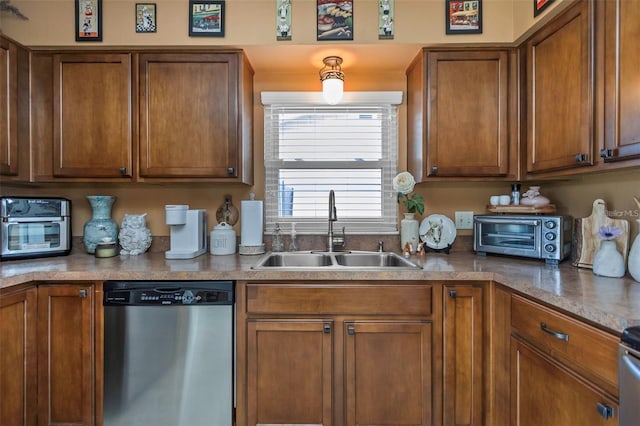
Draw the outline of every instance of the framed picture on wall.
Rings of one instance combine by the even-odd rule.
[[[152,33],[157,31],[157,26],[156,3],[136,3],[136,33]]]
[[[549,6],[555,0],[533,0],[534,12],[534,16],[537,16]]]
[[[276,39],[279,41],[288,41],[292,39],[291,18],[291,4],[290,0],[277,0],[276,7],[277,14],[276,31]]]
[[[75,0],[75,41],[102,41],[102,0]]]
[[[317,40],[322,41],[329,40],[333,41],[338,40],[353,40],[353,0],[346,0],[339,2],[332,0],[317,0]]]
[[[482,0],[446,0],[446,6],[445,10],[446,14],[446,34],[475,34],[482,33]]]
[[[394,38],[394,27],[393,29],[394,21],[394,0],[378,0],[379,5],[378,16],[378,38],[382,40],[389,40]]]
[[[225,0],[189,0],[189,36],[224,37],[225,27]]]

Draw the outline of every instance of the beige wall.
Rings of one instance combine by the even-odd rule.
[[[225,194],[231,194],[236,207],[253,190],[259,199],[263,199],[263,109],[259,102],[261,91],[319,90],[317,70],[325,51],[343,49],[345,57],[346,90],[406,90],[404,70],[421,45],[441,43],[511,42],[550,17],[553,9],[566,6],[569,2],[558,0],[538,18],[533,19],[532,0],[484,0],[483,35],[444,36],[444,0],[396,0],[396,37],[392,44],[378,41],[374,26],[368,28],[363,22],[376,22],[376,0],[355,0],[354,9],[357,15],[355,26],[356,41],[325,45],[315,41],[314,18],[315,0],[293,0],[294,41],[290,44],[278,44],[272,35],[275,18],[275,0],[227,0],[227,32],[224,38],[189,38],[187,30],[188,0],[157,0],[159,29],[157,34],[135,34],[134,29],[134,0],[104,0],[104,42],[97,45],[183,45],[222,44],[244,47],[256,69],[254,81],[255,108],[254,147],[256,180],[254,188],[241,185],[193,184],[189,185],[107,184],[100,185],[58,184],[2,187],[2,195],[44,195],[69,197],[73,203],[73,235],[82,235],[82,225],[90,216],[90,208],[84,196],[94,194],[108,194],[117,196],[112,215],[120,224],[123,214],[148,212],[148,223],[153,235],[167,235],[169,230],[164,221],[164,204],[190,204],[192,208],[206,208],[213,226],[216,209],[223,203]],[[542,192],[558,205],[560,212],[580,217],[589,216],[593,199],[604,198],[611,210],[627,211],[635,208],[631,197],[640,195],[637,185],[639,175],[636,171],[575,178],[565,181],[543,183]],[[58,46],[75,45],[73,33],[73,2],[58,0],[12,0],[30,19],[24,22],[2,13],[0,27],[5,33],[28,46]],[[453,218],[455,210],[469,210],[483,214],[489,195],[509,193],[510,182],[484,183],[422,183],[417,189],[426,199],[426,214],[441,213]],[[400,108],[400,170],[406,166],[406,110],[404,104]],[[384,63],[395,51],[404,53],[407,63],[390,64]]]
[[[136,34],[134,23],[134,5],[137,0],[105,0],[103,4],[104,44],[115,45],[142,45],[147,44],[170,45],[200,45],[205,44],[238,45],[260,45],[277,43],[275,39],[276,9],[274,0],[227,0],[226,5],[226,33],[224,38],[189,37],[187,29],[188,15],[188,0],[152,0],[157,4],[158,16],[158,32],[153,34]],[[28,45],[74,45],[74,2],[70,0],[11,0],[13,4],[29,17],[29,21],[22,21],[9,15],[3,14],[2,28],[5,33]],[[444,29],[444,0],[395,0],[395,14],[396,30],[394,43],[436,43],[451,42],[451,36],[446,36]],[[523,1],[531,4],[531,0],[483,0],[483,34],[464,36],[455,42],[503,41],[510,42],[514,37],[512,25],[514,4]],[[316,43],[315,24],[315,14],[316,0],[292,0],[292,16],[293,44]],[[377,0],[354,0],[354,43],[377,43]]]

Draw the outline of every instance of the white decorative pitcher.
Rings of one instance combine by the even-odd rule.
[[[601,240],[600,247],[593,257],[593,273],[600,276],[620,278],[624,276],[626,268],[623,255],[617,250],[616,241],[614,240]]]
[[[640,282],[640,219],[637,219],[638,226],[639,230],[638,234],[635,238],[628,255],[628,270],[630,274],[634,280]]]
[[[401,228],[401,250],[403,250],[407,243],[410,243],[412,253],[415,253],[419,239],[419,223],[417,219],[415,219],[415,213],[404,213],[404,219],[402,219],[400,224]]]

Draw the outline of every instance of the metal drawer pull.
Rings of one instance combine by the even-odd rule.
[[[354,335],[355,333],[355,327],[353,325],[349,325],[347,328],[347,331],[349,335]]]
[[[329,324],[325,324],[324,323],[323,330],[325,334],[330,334],[331,332],[331,325]]]
[[[567,334],[556,332],[549,329],[547,327],[546,323],[542,322],[541,321],[540,326],[541,330],[546,333],[558,339],[563,340],[568,342],[569,338],[569,335]]]
[[[87,297],[88,295],[88,290],[86,289],[81,289],[79,292],[79,296],[83,298]]]
[[[613,418],[615,413],[613,407],[611,407],[605,404],[601,403],[597,403],[597,410],[600,416],[606,420],[610,418]]]

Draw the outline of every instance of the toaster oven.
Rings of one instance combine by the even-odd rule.
[[[71,252],[71,205],[69,200],[62,198],[36,198],[8,196],[0,198],[0,237],[1,243],[0,260],[8,260],[65,255]]]
[[[571,252],[573,221],[570,216],[558,216],[546,215],[542,216],[528,215],[506,215],[482,215],[474,216],[473,235],[473,248],[476,253],[482,255],[489,253],[540,259],[544,259],[546,263],[556,264],[568,257]]]

